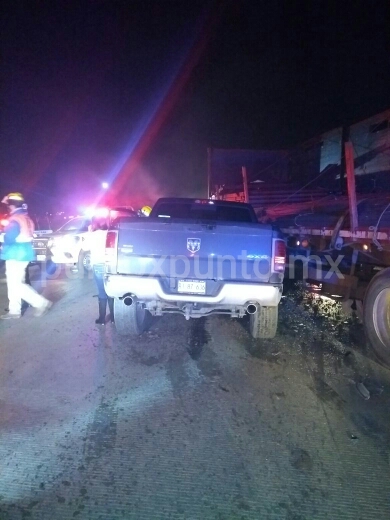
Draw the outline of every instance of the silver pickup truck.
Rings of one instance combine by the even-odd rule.
[[[163,198],[158,200],[148,218],[119,218],[107,233],[106,249],[105,288],[108,296],[113,297],[116,328],[120,335],[139,335],[144,331],[147,314],[157,316],[167,313],[181,313],[188,319],[214,314],[223,314],[239,318],[249,313],[250,332],[254,338],[271,338],[276,334],[278,315],[278,305],[281,298],[285,263],[285,243],[280,234],[270,226],[258,223],[252,207],[248,204],[205,199]]]

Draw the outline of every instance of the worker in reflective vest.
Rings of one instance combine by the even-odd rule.
[[[15,192],[7,195],[1,202],[8,206],[9,216],[9,221],[4,231],[4,241],[1,253],[0,258],[5,261],[7,286],[9,305],[9,312],[0,316],[1,319],[9,319],[20,318],[22,314],[21,310],[22,300],[34,307],[36,316],[41,316],[47,312],[51,307],[52,303],[34,290],[30,285],[26,284],[25,275],[26,269],[30,261],[35,260],[35,255],[32,244],[34,228],[34,225],[26,210],[27,207],[22,194]]]

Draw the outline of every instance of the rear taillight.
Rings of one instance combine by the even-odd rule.
[[[285,269],[286,259],[286,245],[283,239],[273,239],[273,271],[276,272],[283,273]]]
[[[117,241],[117,232],[115,231],[109,231],[107,232],[106,241],[106,250],[109,249],[109,250],[116,249]]]
[[[111,273],[115,272],[117,255],[117,238],[118,236],[117,231],[108,231],[106,237],[105,258],[106,272]]]

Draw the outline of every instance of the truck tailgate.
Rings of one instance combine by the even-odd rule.
[[[202,280],[267,281],[270,276],[270,264],[272,256],[272,243],[273,229],[267,225],[248,223],[233,224],[229,223],[202,223],[162,222],[156,219],[141,219],[134,221],[125,221],[118,224],[118,254],[116,270],[118,274]]]

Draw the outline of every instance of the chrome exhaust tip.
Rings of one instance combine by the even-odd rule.
[[[134,302],[134,298],[130,295],[126,295],[123,299],[123,303],[127,306],[131,306]]]
[[[248,314],[255,314],[257,312],[258,308],[256,304],[250,303],[252,304],[248,304],[246,310]]]

